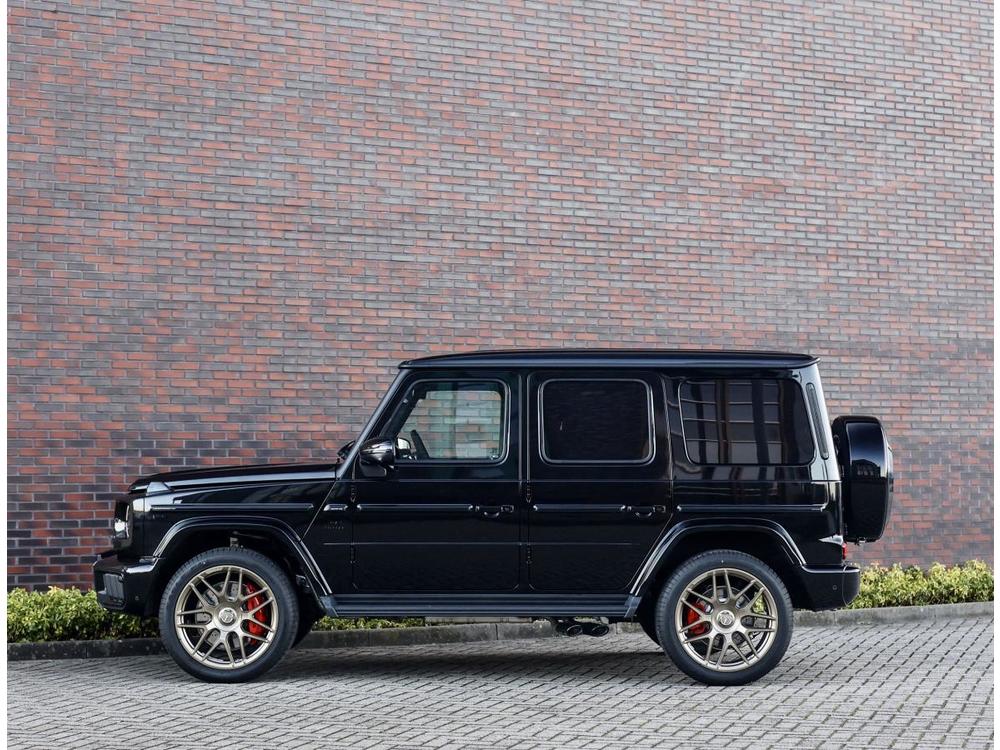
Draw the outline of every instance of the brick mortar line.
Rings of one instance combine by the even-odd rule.
[[[505,622],[363,630],[313,631],[298,648],[303,649],[449,644],[555,637],[549,622],[541,621],[528,623],[511,623]],[[993,616],[994,602],[988,602],[816,612],[800,611],[795,613],[795,625],[799,627],[842,625],[857,625],[955,618]],[[156,637],[118,640],[66,641],[7,644],[8,661],[141,656],[165,653],[162,644]],[[620,623],[612,626],[612,634],[643,632],[637,623]]]

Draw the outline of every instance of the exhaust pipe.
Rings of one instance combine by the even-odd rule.
[[[553,621],[554,627],[557,634],[571,637],[575,637],[584,633],[584,629],[582,624],[572,619],[558,619]]]
[[[602,637],[607,635],[610,631],[609,625],[599,622],[584,622],[586,623],[581,623],[584,634],[593,637]]]
[[[559,635],[574,637],[581,635],[586,635],[596,637],[603,637],[611,631],[608,625],[600,622],[593,622],[589,621],[581,622],[571,618],[559,618],[557,619],[552,619],[555,631]]]

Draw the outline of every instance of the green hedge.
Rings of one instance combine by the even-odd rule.
[[[74,640],[116,639],[157,636],[159,631],[155,620],[108,612],[99,606],[94,591],[82,592],[76,589],[51,588],[45,592],[31,592],[20,589],[9,591],[7,601],[8,643]],[[994,573],[984,562],[972,561],[963,565],[948,567],[934,563],[927,572],[915,567],[894,566],[886,568],[875,565],[863,570],[860,594],[850,608],[860,608],[993,601]],[[372,618],[346,619],[324,617],[315,624],[315,630],[375,629],[424,625],[423,618],[390,619]]]
[[[99,605],[94,590],[84,593],[77,589],[62,589],[54,587],[45,592],[16,589],[9,592],[7,598],[7,637],[9,643],[26,642],[133,638],[159,635],[156,620],[144,620],[134,616],[108,612]]]
[[[964,564],[950,567],[935,563],[926,571],[915,566],[907,567],[896,565],[889,568],[873,565],[862,571],[860,594],[849,607],[854,609],[896,606],[909,606],[990,601],[994,600],[994,574],[990,567],[980,561],[971,561]]]

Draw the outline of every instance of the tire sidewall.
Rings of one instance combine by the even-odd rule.
[[[297,597],[285,573],[270,559],[255,551],[236,548],[220,548],[200,554],[183,564],[173,575],[164,590],[159,607],[159,623],[161,638],[167,651],[182,669],[200,679],[211,682],[242,682],[258,677],[273,667],[291,646],[299,628],[299,609]],[[272,592],[279,615],[276,634],[267,652],[247,666],[229,670],[217,670],[195,661],[182,646],[173,625],[173,618],[176,602],[186,584],[197,573],[217,565],[237,565],[251,571],[262,579]]]
[[[661,646],[681,670],[698,681],[711,685],[740,685],[755,681],[772,670],[780,661],[788,647],[793,629],[793,610],[788,592],[780,578],[769,566],[749,554],[730,550],[720,550],[701,554],[687,561],[670,576],[663,588],[656,606],[656,628]],[[746,669],[733,672],[723,672],[710,669],[694,660],[683,647],[674,624],[674,614],[678,601],[687,585],[697,577],[713,569],[722,567],[738,569],[754,576],[767,586],[774,598],[779,619],[775,641],[762,659]]]

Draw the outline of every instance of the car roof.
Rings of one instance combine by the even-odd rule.
[[[811,365],[817,362],[817,358],[806,354],[760,351],[635,349],[612,349],[555,348],[551,349],[527,349],[484,351],[436,355],[403,361],[400,369],[514,367],[540,368],[629,367],[658,368],[664,367],[681,368],[793,369]]]

